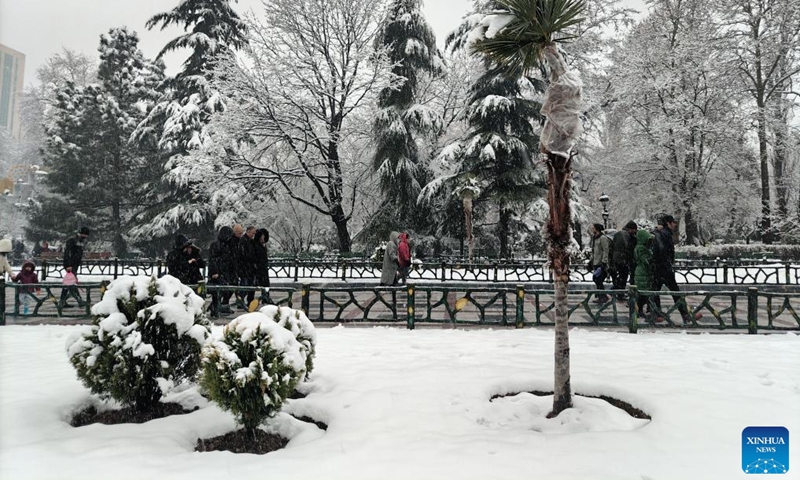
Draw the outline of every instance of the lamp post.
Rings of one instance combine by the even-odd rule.
[[[603,207],[602,215],[604,223],[604,229],[608,228],[609,211],[607,207],[610,200],[608,196],[604,192],[598,199],[601,203]]]

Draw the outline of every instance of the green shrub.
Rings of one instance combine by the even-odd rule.
[[[140,411],[151,411],[158,408],[161,397],[177,384],[194,377],[200,367],[200,353],[210,333],[208,320],[203,311],[203,299],[173,277],[166,276],[159,279],[152,277],[122,277],[110,283],[101,301],[92,307],[93,320],[92,325],[73,335],[67,340],[67,354],[82,383],[94,393],[104,398],[113,398],[125,406]]]
[[[303,311],[294,309],[287,307],[280,307],[273,305],[269,305],[260,309],[259,311],[271,318],[278,324],[291,332],[306,352],[306,379],[313,369],[313,360],[315,355],[316,339],[316,331],[314,325],[308,318]]]
[[[229,323],[223,330],[222,338],[208,343],[203,350],[203,363],[200,382],[203,392],[223,410],[232,412],[237,423],[252,431],[265,420],[279,412],[284,402],[306,375],[307,349],[297,340],[292,332],[275,322],[273,318],[259,311],[240,316]]]

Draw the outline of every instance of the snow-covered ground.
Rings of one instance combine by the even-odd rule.
[[[290,401],[284,411],[309,416],[329,424],[327,432],[282,413],[273,422],[273,427],[292,438],[286,449],[261,456],[223,452],[194,453],[196,439],[219,435],[235,429],[232,416],[205,402],[192,387],[177,395],[176,400],[203,408],[188,415],[173,416],[139,425],[92,425],[75,429],[66,423],[72,412],[91,400],[88,392],[77,380],[65,354],[65,340],[78,326],[8,326],[0,328],[0,479],[207,479],[240,478],[309,479],[522,479],[707,480],[744,478],[741,454],[742,430],[749,426],[784,426],[790,431],[790,471],[780,478],[800,479],[800,336],[795,334],[749,335],[626,334],[575,329],[571,331],[572,387],[578,393],[610,395],[624,400],[652,415],[651,421],[633,419],[602,401],[576,396],[574,408],[551,420],[545,419],[552,399],[524,394],[489,401],[492,395],[520,391],[552,389],[552,330],[479,330],[364,328],[318,329],[318,353],[306,398]]]

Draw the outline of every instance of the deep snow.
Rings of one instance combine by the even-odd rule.
[[[78,382],[65,353],[65,340],[78,326],[8,326],[0,328],[0,479],[210,479],[235,478],[316,479],[651,479],[746,479],[741,467],[741,433],[746,426],[785,426],[790,431],[790,471],[779,478],[800,479],[800,460],[797,436],[800,431],[800,336],[793,333],[766,335],[690,335],[678,333],[641,333],[637,335],[576,329],[571,330],[572,384],[575,392],[610,395],[628,401],[653,416],[650,422],[633,419],[602,401],[576,396],[575,408],[551,420],[544,419],[552,399],[525,394],[489,401],[491,395],[517,391],[552,389],[553,330],[480,330],[365,328],[318,329],[316,367],[306,388],[307,398],[289,401],[284,411],[313,417],[330,425],[326,432],[281,412],[271,427],[293,438],[286,449],[262,456],[221,452],[195,453],[195,440],[222,434],[234,429],[233,418],[198,396],[195,387],[174,395],[186,405],[201,405],[200,411],[135,425],[92,425],[75,429],[66,423],[72,412],[91,400],[88,391]]]

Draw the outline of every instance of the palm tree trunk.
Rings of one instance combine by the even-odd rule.
[[[572,236],[570,199],[571,159],[552,154],[547,154],[546,163],[548,171],[548,199],[550,216],[546,227],[549,239],[549,258],[554,278],[555,298],[555,340],[554,363],[554,393],[553,408],[547,417],[555,417],[562,411],[571,407],[570,358],[568,315],[569,268],[570,264],[569,248]]]
[[[549,258],[555,286],[555,340],[554,363],[554,390],[553,409],[547,416],[551,418],[572,406],[571,395],[570,356],[568,314],[569,269],[570,263],[569,249],[572,239],[570,198],[571,184],[571,151],[582,130],[580,117],[581,83],[577,76],[567,72],[566,65],[555,44],[544,46],[543,53],[550,71],[549,82],[541,112],[547,118],[540,137],[540,146],[548,171],[548,187],[549,219],[546,227],[549,240]]]

